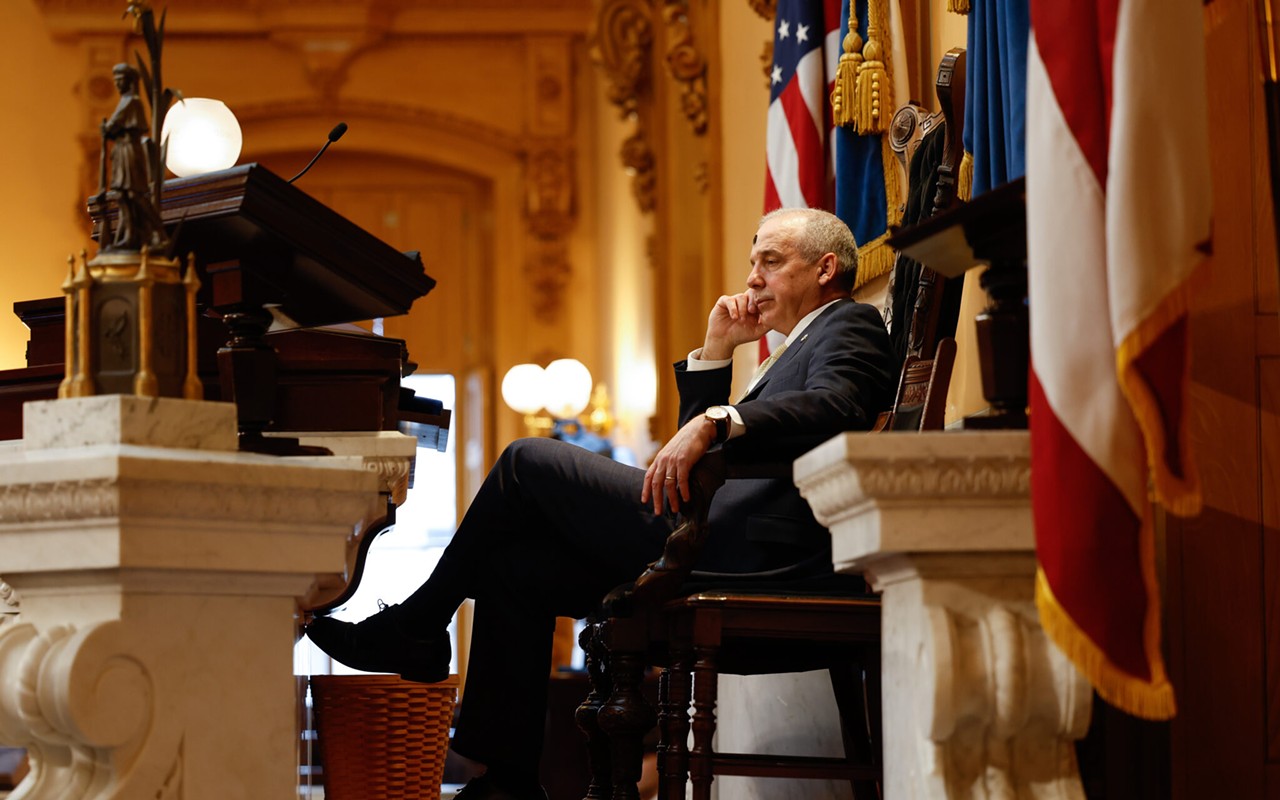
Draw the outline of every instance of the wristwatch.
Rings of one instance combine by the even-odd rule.
[[[715,434],[714,443],[720,443],[724,442],[729,438],[730,424],[730,417],[727,407],[723,406],[712,406],[705,411],[704,417],[713,423],[715,430]]]

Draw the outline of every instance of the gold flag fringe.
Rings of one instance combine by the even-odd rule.
[[[964,151],[961,164],[958,172],[957,183],[957,196],[962,201],[967,202],[972,199],[973,173],[973,155],[967,151]]]
[[[856,283],[854,288],[855,292],[872,281],[888,273],[893,269],[896,262],[897,252],[886,243],[891,233],[886,232],[870,242],[860,247],[858,253],[858,269]]]
[[[949,12],[963,15],[967,15],[970,11],[970,0],[948,0],[947,8]]]
[[[886,242],[892,233],[889,229],[883,234],[859,247],[859,260],[855,291],[872,281],[890,272],[896,263],[897,252]],[[902,189],[897,171],[898,165],[896,156],[887,137],[882,137],[881,144],[882,162],[886,199],[886,228],[892,228],[901,224],[904,208]]]
[[[1168,510],[1179,516],[1194,516],[1200,512],[1202,502],[1198,473],[1190,448],[1189,412],[1178,421],[1177,443],[1167,442],[1160,405],[1136,366],[1137,359],[1164,333],[1181,318],[1189,313],[1189,301],[1192,283],[1201,280],[1203,260],[1182,283],[1165,297],[1119,345],[1116,355],[1116,368],[1120,386],[1137,419],[1145,444],[1149,468],[1158,499]],[[1189,357],[1183,362],[1179,383],[1183,410],[1189,409],[1188,395],[1190,362]],[[1177,446],[1182,475],[1174,475],[1166,468],[1168,447]]]
[[[1154,720],[1171,719],[1176,713],[1176,703],[1173,688],[1166,676],[1156,640],[1154,650],[1150,638],[1151,624],[1147,625],[1147,651],[1153,674],[1152,680],[1146,681],[1124,672],[1115,666],[1105,654],[1058,603],[1042,570],[1037,568],[1035,598],[1042,628],[1051,639],[1091,684],[1102,698],[1112,705],[1138,717]],[[1148,620],[1155,619],[1157,636],[1159,616],[1158,598],[1151,593],[1148,583]],[[1144,522],[1143,536],[1150,537],[1149,524]]]
[[[904,188],[900,180],[898,159],[887,136],[881,139],[882,169],[884,176],[886,199],[886,227],[891,228],[901,224],[905,208]]]

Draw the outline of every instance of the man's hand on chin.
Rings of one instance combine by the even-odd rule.
[[[709,449],[715,438],[715,425],[700,414],[684,425],[671,440],[667,442],[654,458],[645,475],[640,502],[646,504],[652,502],[654,513],[658,515],[663,514],[664,502],[673,513],[679,510],[681,500],[689,501],[689,476],[693,467]]]
[[[723,296],[718,299],[709,316],[706,335],[700,358],[718,360],[731,357],[735,347],[741,344],[759,339],[769,329],[761,321],[753,294],[749,291],[741,294]]]

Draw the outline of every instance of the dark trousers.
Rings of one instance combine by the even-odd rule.
[[[669,518],[657,517],[639,503],[644,472],[554,440],[526,439],[509,445],[490,472],[425,589],[435,582],[476,600],[468,673],[453,744],[459,754],[489,765],[500,764],[535,770],[541,750],[555,616],[581,617],[592,612],[609,589],[637,577],[646,564],[658,558],[673,524]],[[435,611],[452,614],[457,603],[446,592],[437,592]]]

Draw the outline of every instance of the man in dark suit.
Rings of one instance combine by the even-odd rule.
[[[848,299],[856,275],[857,257],[853,236],[839,219],[823,211],[790,209],[765,216],[753,241],[746,293],[720,297],[710,313],[704,345],[676,366],[682,426],[643,472],[554,440],[517,440],[501,454],[430,578],[405,601],[356,624],[321,618],[307,632],[320,648],[347,666],[430,682],[443,679],[449,670],[448,622],[465,597],[476,600],[467,685],[452,748],[457,753],[487,766],[487,773],[466,786],[458,800],[544,798],[537,780],[555,616],[586,616],[610,588],[634,578],[659,555],[681,503],[689,500],[689,471],[713,445],[742,435],[754,439],[866,429],[890,402],[898,376],[883,323],[876,310]],[[730,480],[716,495],[711,508],[712,533],[698,568],[739,573],[792,568],[796,573],[830,571],[829,538],[789,480]],[[732,351],[740,344],[755,341],[770,329],[788,336],[738,402],[729,405]]]

